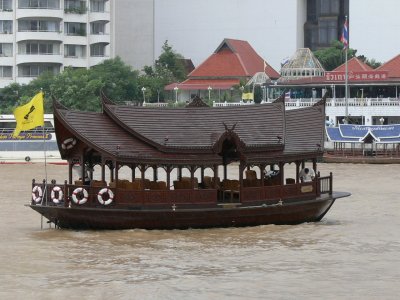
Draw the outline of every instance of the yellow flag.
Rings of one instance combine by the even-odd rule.
[[[30,102],[22,106],[17,107],[13,112],[17,123],[15,130],[14,129],[13,137],[17,137],[21,131],[28,130],[32,129],[39,126],[44,126],[44,119],[43,96],[43,92],[40,92],[34,96]]]
[[[253,93],[242,93],[242,100],[254,100],[254,97]]]

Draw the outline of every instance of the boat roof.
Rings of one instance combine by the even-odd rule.
[[[285,112],[283,95],[272,103],[249,106],[225,107],[193,107],[166,109],[149,108],[115,104],[103,95],[102,100],[103,108],[102,112],[71,111],[56,102],[54,108],[55,128],[61,154],[64,159],[77,159],[84,153],[95,153],[99,157],[128,163],[181,164],[197,163],[202,165],[221,164],[223,151],[229,145],[242,161],[258,163],[269,161],[281,161],[306,158],[314,158],[322,155],[324,136],[325,99],[313,106]],[[63,149],[62,142],[71,138],[76,139],[77,143],[73,148]]]

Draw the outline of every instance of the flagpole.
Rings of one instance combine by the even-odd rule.
[[[348,47],[346,47],[345,52],[345,119],[348,124],[349,119],[348,121]]]
[[[47,183],[48,179],[47,168],[47,158],[46,147],[45,130],[45,122],[43,122],[42,132],[43,134],[43,143],[44,159],[45,177],[45,186],[44,193],[48,192],[47,191]],[[47,204],[47,195],[44,195],[43,200],[45,197],[46,201],[46,206]],[[43,106],[44,108],[44,104],[45,98],[43,94]],[[41,92],[43,92],[43,90],[41,87]]]

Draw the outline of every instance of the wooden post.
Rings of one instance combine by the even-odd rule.
[[[119,165],[117,161],[115,161],[115,178],[116,186],[118,185],[118,181],[119,175],[118,177],[119,173],[118,175],[119,171],[118,173],[119,169],[118,171],[119,168]]]
[[[264,184],[264,178],[265,170],[266,166],[263,164],[259,166],[260,170],[260,175],[261,185],[263,188]]]
[[[131,166],[131,181],[133,182],[135,179],[135,172],[136,166],[137,165],[133,164]]]
[[[178,178],[176,178],[180,181],[182,178],[182,168],[180,165],[178,168]]]
[[[101,181],[105,182],[105,162],[102,158],[101,167]]]
[[[316,174],[317,171],[317,162],[315,158],[313,160],[313,169]]]
[[[146,169],[145,165],[141,165],[140,169],[141,173],[141,180],[142,190],[146,189],[145,188],[145,173]]]
[[[72,184],[72,173],[73,163],[74,162],[70,161],[68,163],[68,171],[69,173],[68,178],[69,184]]]
[[[200,174],[201,178],[201,183],[204,183],[204,166],[201,166],[200,173],[201,171],[201,176]]]
[[[300,181],[299,175],[300,171],[300,166],[301,162],[300,161],[296,161],[296,183],[299,183]]]
[[[191,182],[191,189],[194,189],[194,178],[195,168],[194,166],[190,166]]]
[[[217,186],[218,170],[218,165],[214,165],[213,167],[214,175],[214,189],[215,189],[219,186]]]
[[[332,172],[330,172],[329,185],[329,194],[332,195],[333,191],[333,176]]]
[[[166,169],[167,176],[166,179],[167,186],[167,190],[170,190],[170,174],[172,169],[171,166],[167,166]]]
[[[67,207],[69,206],[68,199],[68,191],[67,182],[65,179],[64,184],[64,206]]]
[[[224,180],[228,179],[227,178],[227,165],[225,164],[223,165],[224,169]]]
[[[153,181],[155,181],[155,183],[158,179],[158,171],[157,166],[153,166]]]

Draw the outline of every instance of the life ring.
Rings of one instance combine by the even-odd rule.
[[[75,204],[80,204],[78,205],[85,204],[87,202],[88,198],[88,193],[85,188],[79,187],[74,190],[72,195],[72,199]],[[83,193],[83,197],[80,199],[78,199],[78,193],[81,197]]]
[[[34,186],[32,190],[32,200],[37,204],[41,202],[42,200],[43,192],[41,187],[39,186]]]
[[[61,145],[62,149],[66,150],[70,149],[74,147],[76,143],[76,139],[71,137],[72,138],[68,138],[63,141]]]
[[[114,196],[113,191],[107,188],[104,188],[100,190],[97,196],[97,198],[100,204],[104,205],[108,205],[112,203]],[[108,198],[109,199],[105,200],[103,199],[103,195],[104,195],[107,194]]]
[[[51,198],[53,202],[53,203],[58,204],[62,201],[63,197],[63,193],[62,189],[58,186],[54,186],[51,192]],[[56,197],[56,193],[58,192],[58,197]]]

